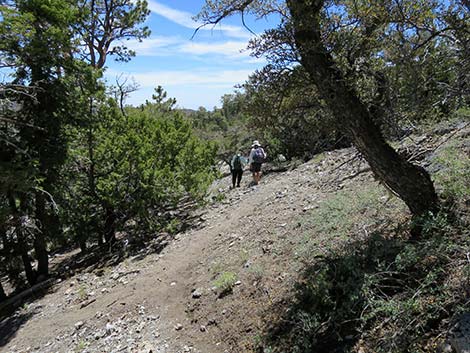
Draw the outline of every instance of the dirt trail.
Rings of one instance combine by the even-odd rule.
[[[226,198],[219,203],[208,207],[204,215],[204,227],[180,234],[159,254],[130,258],[115,268],[106,271],[79,274],[56,285],[51,293],[18,311],[13,319],[21,326],[0,350],[6,352],[197,352],[205,353],[247,352],[260,327],[262,311],[270,305],[274,296],[279,297],[295,278],[295,270],[289,263],[290,254],[281,254],[289,246],[297,217],[308,210],[316,207],[331,190],[373,180],[367,173],[353,180],[342,181],[333,171],[354,156],[354,150],[348,149],[329,153],[289,172],[267,175],[260,186],[253,188],[248,187],[249,173],[245,173],[242,188],[228,191],[228,178],[217,181],[215,188],[223,188]],[[232,294],[221,298],[214,286],[216,277],[228,272],[236,273],[237,281]],[[347,171],[342,171],[343,176],[361,169],[361,164],[349,165]]]
[[[14,315],[0,322],[0,352],[122,352],[163,353],[198,352],[202,353],[253,352],[260,335],[266,327],[265,318],[279,309],[277,305],[291,291],[302,269],[302,256],[312,257],[335,246],[346,243],[354,237],[367,236],[367,228],[380,221],[380,213],[399,212],[398,222],[406,219],[407,213],[403,204],[389,195],[371,175],[368,166],[358,158],[354,149],[345,149],[323,154],[291,171],[264,176],[260,187],[249,188],[249,173],[245,173],[242,188],[228,190],[229,178],[216,181],[214,190],[221,189],[225,198],[204,210],[202,227],[177,235],[161,253],[148,253],[147,249],[111,268],[85,271],[55,285],[51,292],[18,310]],[[359,196],[363,194],[374,201],[370,217],[363,217],[369,223],[354,224],[359,218],[352,217],[345,222],[356,229],[342,237],[318,231],[318,224],[312,226],[312,217],[328,216],[322,203],[334,201],[337,194],[345,198]],[[418,139],[436,148],[453,136],[453,132],[445,131],[434,137],[430,135]],[[232,278],[232,292],[222,297],[215,283],[223,277]],[[434,149],[419,145],[417,150],[432,154]],[[421,152],[422,162],[430,164]],[[468,129],[459,133],[468,135]],[[335,230],[325,221],[330,230]]]

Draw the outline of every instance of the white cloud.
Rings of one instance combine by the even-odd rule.
[[[183,11],[174,9],[167,6],[159,3],[155,1],[150,0],[148,3],[148,7],[150,11],[168,19],[173,22],[185,27],[194,29],[199,26],[192,18],[192,14],[188,12]]]
[[[181,38],[175,37],[171,37],[155,36],[153,37],[144,39],[143,41],[139,41],[134,39],[122,42],[123,45],[130,49],[135,51],[138,55],[147,56],[155,56],[173,54],[172,48],[176,45],[176,46],[181,42]]]
[[[153,0],[148,0],[148,7],[150,11],[182,26],[188,28],[196,30],[199,26],[201,30],[208,31],[212,31],[216,30],[220,31],[229,36],[239,38],[243,38],[247,39],[252,37],[252,34],[242,27],[238,26],[225,25],[219,24],[215,26],[208,26],[200,27],[201,23],[198,23],[192,19],[193,15],[188,12],[174,9]]]
[[[163,87],[178,86],[199,86],[203,85],[205,87],[220,87],[224,86],[228,87],[232,87],[237,84],[243,83],[253,71],[251,70],[230,70],[216,71],[202,70],[198,71],[192,70],[175,70],[171,71],[157,71],[141,73],[128,73],[128,75],[132,77],[143,87],[155,87],[158,85],[162,85]],[[107,72],[111,77],[116,74],[110,71]]]
[[[127,47],[135,51],[138,56],[167,56],[180,54],[186,56],[190,55],[197,56],[211,55],[213,57],[224,57],[226,60],[232,58],[238,61],[243,58],[245,62],[252,62],[252,58],[249,56],[249,52],[245,50],[248,43],[241,41],[211,42],[198,42],[195,40],[192,41],[178,37],[169,37],[158,36],[145,39],[141,42],[134,40],[130,40],[122,43]]]
[[[215,55],[230,56],[234,56],[238,57],[243,56],[249,57],[247,53],[241,53],[246,47],[246,43],[242,42],[228,41],[229,42],[217,43],[188,42],[183,44],[178,48],[181,52],[190,54],[199,55],[203,55],[210,54]]]

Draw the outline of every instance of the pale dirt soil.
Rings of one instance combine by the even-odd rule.
[[[228,190],[229,181],[226,177],[215,184],[214,189],[224,189],[226,199],[204,209],[203,226],[178,235],[161,253],[129,258],[114,268],[80,273],[55,285],[50,293],[17,311],[14,317],[1,324],[13,325],[13,318],[22,325],[3,341],[7,343],[0,348],[1,352],[198,352],[204,353],[251,352],[265,326],[265,314],[276,310],[277,303],[291,291],[302,265],[300,261],[294,261],[306,235],[317,238],[318,252],[339,241],[324,235],[312,234],[301,228],[303,220],[329,196],[339,190],[352,190],[377,183],[367,170],[347,179],[366,165],[357,160],[347,163],[355,154],[353,148],[326,153],[291,171],[265,175],[257,188],[249,188],[250,175],[245,171],[242,188]],[[238,281],[230,294],[220,297],[214,283],[219,275],[225,272],[235,272]],[[193,298],[192,293],[197,288],[201,298]],[[382,198],[388,200],[388,194],[384,188]]]

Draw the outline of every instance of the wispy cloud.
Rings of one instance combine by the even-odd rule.
[[[230,41],[227,42],[219,43],[189,42],[182,44],[179,48],[180,52],[196,55],[205,55],[209,54],[226,56],[235,57],[248,57],[248,52],[243,52],[246,47],[246,42]]]
[[[178,37],[173,37],[155,36],[150,38],[147,38],[141,41],[135,40],[133,39],[124,41],[121,43],[128,48],[134,50],[138,55],[147,56],[157,56],[164,55],[173,54],[173,48],[181,43],[182,39]]]
[[[242,58],[244,62],[251,62],[252,58],[250,57],[249,52],[245,50],[247,45],[245,41],[205,42],[201,42],[194,40],[189,40],[179,37],[169,37],[158,36],[145,39],[141,42],[134,40],[125,41],[123,44],[130,49],[134,50],[140,56],[159,56],[182,55],[186,56],[190,55],[196,57],[200,57],[208,55],[212,57],[222,57],[226,60],[234,59],[239,62]]]
[[[196,30],[198,28],[204,31],[220,31],[228,36],[247,39],[252,37],[252,34],[242,27],[238,26],[224,25],[209,26],[205,26],[200,28],[201,24],[196,22],[192,18],[194,15],[188,12],[174,9],[158,2],[153,0],[148,0],[148,7],[150,11],[184,27]]]
[[[222,87],[233,87],[234,85],[243,83],[253,71],[251,70],[225,70],[219,71],[201,70],[197,71],[193,70],[172,70],[168,71],[155,71],[140,73],[127,73],[128,76],[134,78],[137,83],[142,87],[155,87],[158,85],[162,85],[163,87],[186,86]],[[106,72],[109,78],[113,77],[118,73],[110,70]]]

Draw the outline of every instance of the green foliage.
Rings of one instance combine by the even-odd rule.
[[[457,258],[466,255],[461,251],[470,245],[466,236],[449,237],[450,231],[444,238],[439,234],[417,243],[375,235],[363,241],[359,241],[328,253],[304,271],[296,289],[296,295],[285,314],[270,330],[264,344],[279,353],[288,347],[290,352],[332,351],[339,348],[345,352],[355,351],[361,346],[368,352],[401,352],[406,351],[421,352],[434,351],[436,343],[434,338],[440,331],[439,324],[465,309],[465,292],[469,283],[461,280],[460,271],[464,266]],[[460,231],[454,228],[451,232]]]
[[[441,149],[433,160],[433,164],[439,168],[439,169],[433,176],[438,186],[442,187],[442,195],[447,198],[450,198],[457,201],[464,201],[470,194],[470,157],[467,150],[461,148],[460,146],[461,142],[457,141]]]
[[[86,347],[86,342],[84,340],[80,340],[76,346],[74,351],[78,353],[83,351]]]
[[[314,255],[320,253],[324,250],[321,243],[325,237],[347,240],[356,234],[362,234],[367,235],[368,230],[377,226],[385,226],[384,219],[388,219],[393,215],[397,216],[404,210],[404,205],[397,199],[389,195],[384,188],[378,185],[372,186],[358,188],[351,190],[341,190],[325,200],[321,202],[320,207],[311,210],[300,218],[299,222],[305,231],[304,240],[299,247],[297,252],[299,257],[306,263],[310,263]],[[318,235],[312,238],[312,234]]]
[[[77,295],[79,300],[82,301],[86,300],[88,296],[87,291],[87,289],[85,285],[80,285],[77,291]]]
[[[252,276],[255,281],[260,281],[265,275],[266,271],[264,267],[258,264],[252,264],[248,269],[248,273]]]
[[[466,229],[454,224],[444,212],[419,219],[424,236],[419,242],[405,240],[412,225],[393,227],[404,210],[395,200],[386,200],[383,189],[378,186],[373,188],[340,191],[300,218],[299,223],[305,234],[305,240],[296,251],[305,267],[296,287],[294,296],[286,300],[286,305],[280,310],[277,302],[272,316],[266,320],[270,323],[260,347],[276,352],[328,352],[332,351],[353,352],[361,347],[366,352],[400,352],[404,351],[423,352],[434,351],[438,342],[435,338],[442,330],[441,324],[463,310],[469,310],[465,298],[469,283],[466,279],[464,259],[470,245]],[[332,236],[343,239],[342,246],[334,245],[326,240]]]
[[[318,153],[327,150],[346,146],[347,142],[334,126],[331,115],[320,100],[317,90],[308,80],[305,71],[299,66],[289,71],[279,70],[275,67],[268,66],[261,71],[254,73],[243,87],[245,91],[245,104],[242,110],[250,116],[248,124],[269,147],[271,155],[282,154],[290,159],[296,157],[307,159]]]
[[[190,123],[178,113],[163,114],[150,109],[142,111],[138,109],[129,110],[125,117],[113,102],[109,100],[100,107],[99,113],[102,122],[96,127],[94,153],[97,199],[120,215],[119,227],[123,226],[126,221],[132,219],[147,230],[163,228],[169,220],[169,230],[175,227],[179,221],[158,217],[158,214],[174,207],[185,197],[198,201],[202,200],[214,176],[213,167],[216,153],[214,144],[202,141],[194,136]],[[87,194],[80,194],[86,188],[87,179],[75,180],[79,183],[76,191],[79,195],[74,199],[81,204],[92,201],[91,209],[103,212],[101,203],[93,205],[93,199],[89,200]],[[76,162],[87,163],[87,149],[80,147],[76,151]],[[81,235],[81,226],[92,222],[81,219],[76,226],[77,237]],[[71,203],[72,211],[79,205]]]
[[[402,128],[423,120],[440,120],[453,111],[469,104],[470,91],[469,86],[469,25],[468,6],[461,2],[418,1],[408,0],[397,2],[373,2],[346,0],[339,2],[321,2],[322,11],[319,17],[323,45],[332,55],[339,73],[366,107],[387,136],[394,138],[402,136]],[[289,156],[296,155],[298,149],[305,153],[324,148],[331,148],[331,144],[338,143],[342,135],[334,133],[340,126],[331,125],[331,114],[319,97],[319,92],[297,64],[299,60],[299,53],[294,44],[291,15],[287,10],[286,1],[276,2],[251,1],[244,3],[222,0],[206,2],[198,17],[209,24],[231,15],[250,12],[258,17],[267,17],[273,12],[281,11],[284,20],[278,27],[269,29],[251,41],[248,48],[254,57],[266,57],[269,63],[264,69],[256,73],[244,87],[247,94],[248,111],[253,117],[254,125],[262,126],[263,138],[277,148],[275,153],[281,152]],[[310,141],[307,134],[312,134]],[[343,124],[340,117],[338,123]]]
[[[177,218],[173,218],[175,219],[172,219],[167,223],[164,230],[170,234],[177,234],[180,229],[181,223]]]
[[[219,294],[222,295],[228,294],[232,291],[234,286],[237,281],[237,275],[233,272],[222,272],[214,282],[214,286],[219,290]]]
[[[240,151],[244,154],[248,155],[253,138],[254,132],[250,130],[247,123],[248,117],[242,108],[245,103],[245,96],[238,92],[233,94],[227,94],[222,97],[222,108],[216,108],[212,111],[208,111],[204,108],[200,108],[195,112],[188,113],[188,117],[191,119],[197,135],[204,139],[216,142],[218,146],[218,151],[217,156],[228,163],[235,152]]]
[[[76,88],[76,81],[81,72],[81,67],[70,53],[76,50],[72,25],[77,14],[75,7],[65,0],[53,0],[46,2],[34,0],[27,1],[15,1],[0,4],[1,66],[9,68],[9,82],[2,83],[2,119],[7,116],[2,131],[6,138],[0,140],[2,148],[0,177],[7,182],[3,185],[1,198],[8,206],[13,223],[18,222],[21,217],[28,217],[30,225],[26,228],[17,227],[10,240],[3,238],[4,245],[13,249],[12,253],[13,257],[27,253],[32,244],[37,262],[37,270],[32,269],[27,256],[22,257],[28,280],[33,285],[38,275],[48,276],[47,240],[60,238],[62,233],[58,215],[56,200],[60,197],[57,186],[60,176],[60,170],[66,159],[68,140],[64,128],[76,118],[76,110],[80,105]]]

